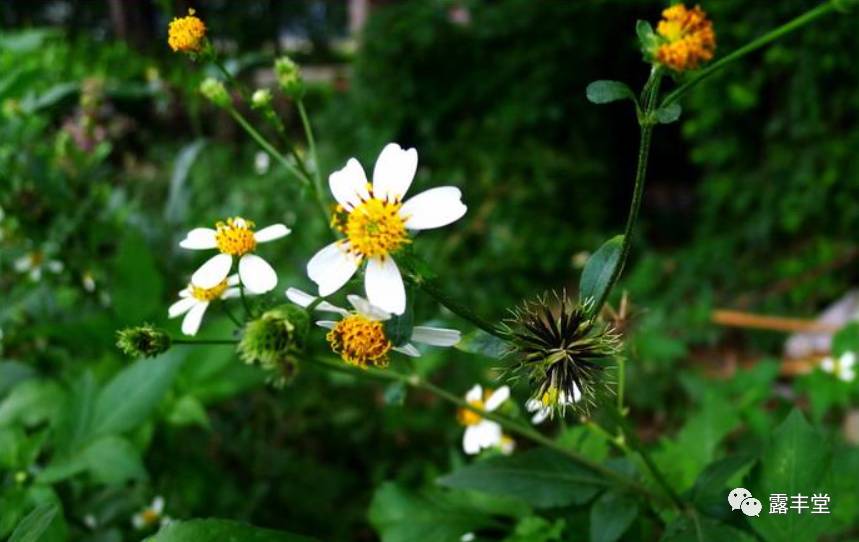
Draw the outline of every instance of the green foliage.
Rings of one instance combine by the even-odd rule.
[[[589,84],[586,88],[586,96],[589,101],[596,104],[602,104],[627,99],[637,103],[637,98],[629,86],[624,83],[617,81],[604,81],[595,81]]]
[[[618,235],[605,242],[589,259],[581,275],[579,288],[581,299],[586,300],[592,299],[597,302],[603,300],[609,286],[611,278],[620,262],[621,252],[624,239],[624,235]]]
[[[630,526],[638,514],[639,510],[637,502],[633,497],[613,491],[607,491],[594,501],[591,509],[590,524],[590,542],[614,542],[619,539]]]

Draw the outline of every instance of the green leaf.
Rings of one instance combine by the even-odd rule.
[[[831,445],[818,431],[808,424],[800,412],[795,408],[782,424],[774,430],[769,444],[753,474],[750,491],[767,506],[763,497],[775,493],[782,493],[790,496],[801,494],[809,497],[808,503],[812,494],[829,492],[823,481],[829,470],[831,455]],[[768,542],[791,540],[816,540],[819,535],[828,531],[832,522],[828,515],[811,515],[807,509],[802,515],[791,509],[787,515],[780,515],[763,513],[749,524]]]
[[[402,346],[410,340],[413,332],[414,321],[413,320],[413,310],[412,305],[410,302],[402,315],[392,315],[389,319],[384,322],[385,335],[391,342],[394,346]]]
[[[186,186],[188,177],[191,170],[205,144],[205,140],[197,140],[184,146],[177,155],[173,165],[167,200],[164,211],[164,218],[170,224],[178,224],[184,222],[187,212],[190,193]]]
[[[101,391],[96,402],[93,426],[93,435],[100,435],[125,432],[134,428],[144,422],[170,387],[183,359],[170,352],[156,358],[138,361],[117,374]]]
[[[94,377],[90,371],[86,371],[75,381],[70,391],[69,401],[65,408],[56,437],[56,445],[60,452],[67,452],[79,449],[90,437],[92,430],[96,399],[98,392],[98,387]]]
[[[217,519],[196,519],[194,520],[172,522],[153,537],[148,539],[148,542],[207,542],[211,541],[224,542],[310,542],[314,539],[285,532],[254,527],[250,525],[234,521]]]
[[[413,493],[393,483],[385,483],[375,491],[368,513],[368,521],[378,531],[383,542],[447,542],[460,540],[463,534],[474,531],[491,523],[490,517],[474,508],[455,495],[446,492],[432,491],[421,493]]]
[[[512,534],[503,540],[503,542],[559,542],[563,540],[564,527],[566,523],[564,519],[559,519],[554,521],[550,521],[538,516],[527,516],[519,521],[516,525]]]
[[[644,20],[638,20],[636,23],[636,33],[640,44],[641,50],[645,56],[645,58],[649,58],[653,49],[654,49],[659,40],[659,36],[654,31],[650,23]]]
[[[0,363],[0,397],[14,387],[18,383],[36,376],[36,371],[29,365],[15,361],[5,361]]]
[[[58,513],[58,509],[56,505],[52,503],[46,503],[37,507],[25,517],[12,533],[8,542],[37,542],[42,540]]]
[[[145,480],[146,474],[139,451],[129,442],[121,437],[113,436],[107,436],[97,440],[82,450],[69,457],[58,459],[40,472],[37,479],[40,483],[54,484],[86,471],[90,473],[97,482],[109,485],[120,484],[130,480]]]
[[[621,251],[624,239],[624,235],[617,235],[604,243],[588,260],[582,272],[580,280],[580,299],[585,300],[592,299],[597,300],[602,299],[612,275],[620,261]]]
[[[618,81],[604,80],[590,82],[586,89],[586,96],[589,101],[596,104],[602,104],[627,99],[636,102],[636,97],[632,90],[624,83]]]
[[[606,483],[596,475],[561,455],[546,449],[537,449],[509,456],[499,456],[468,465],[440,478],[437,482],[445,486],[460,489],[473,490],[516,497],[537,508],[563,506],[583,503],[591,499]]]
[[[677,121],[680,117],[682,110],[681,105],[674,103],[658,109],[653,112],[657,121],[662,124],[669,124]]]
[[[172,424],[177,426],[196,425],[203,428],[210,428],[210,422],[205,408],[197,398],[191,395],[185,395],[174,403],[170,412],[167,417],[167,421]]]
[[[383,396],[384,398],[385,404],[395,406],[401,406],[404,404],[407,394],[407,387],[405,383],[398,381],[392,383],[385,388]]]
[[[732,488],[728,486],[729,480],[736,478],[737,474],[748,468],[755,459],[752,455],[733,455],[718,460],[710,464],[700,473],[688,495],[689,499],[703,509],[724,510],[725,497]]]
[[[472,332],[464,335],[460,341],[454,347],[459,350],[469,353],[479,355],[494,359],[500,359],[507,355],[509,351],[507,343],[503,340],[482,330],[476,330]]]
[[[616,542],[630,526],[638,514],[639,509],[635,500],[629,495],[614,491],[607,491],[596,500],[591,508],[590,521],[590,542]]]
[[[698,515],[692,518],[683,515],[669,525],[659,542],[754,542],[754,537],[740,530],[705,516]],[[796,539],[797,541],[806,539]]]
[[[163,289],[163,281],[151,251],[140,234],[132,230],[125,235],[113,263],[111,294],[116,315],[124,322],[138,324],[162,309],[161,301]]]
[[[9,425],[15,423],[21,423],[27,426],[34,426],[46,421],[50,421],[57,417],[64,402],[65,392],[60,386],[51,381],[30,379],[19,383],[0,404],[0,426]]]
[[[839,356],[847,352],[854,352],[859,353],[859,322],[852,322],[842,328],[834,335],[832,345],[832,351],[835,356]]]

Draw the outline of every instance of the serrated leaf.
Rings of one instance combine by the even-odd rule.
[[[635,94],[626,84],[618,81],[606,80],[598,80],[590,83],[586,89],[586,96],[589,101],[596,104],[603,104],[621,100],[626,100],[637,101]]]
[[[535,507],[554,507],[585,503],[594,496],[607,483],[596,475],[561,455],[546,449],[537,449],[509,456],[495,457],[466,466],[440,478],[437,483],[453,488],[479,491],[516,497]]]
[[[654,111],[654,115],[657,121],[662,124],[668,124],[677,121],[680,117],[683,108],[677,103],[674,103],[658,109]]]
[[[750,455],[733,455],[715,461],[704,468],[697,478],[694,485],[690,490],[688,495],[690,500],[703,508],[715,504],[724,505],[726,495],[732,488],[727,486],[728,481],[742,470],[748,467],[756,458]]]
[[[172,522],[153,537],[149,538],[146,542],[206,542],[210,541],[225,542],[310,542],[314,539],[286,532],[254,527],[250,525],[230,520],[214,519],[196,519],[194,520]]]
[[[615,491],[607,491],[596,500],[591,508],[590,517],[590,542],[614,542],[620,538],[636,518],[639,510],[637,502],[629,495]]]
[[[610,280],[615,268],[619,265],[624,236],[617,235],[604,243],[588,260],[582,272],[580,280],[580,299],[585,300],[592,299],[597,300],[602,299],[609,285]]]

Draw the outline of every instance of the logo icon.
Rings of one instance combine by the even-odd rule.
[[[732,511],[739,510],[747,516],[759,516],[762,509],[762,505],[760,501],[752,496],[750,491],[741,487],[739,487],[732,490],[728,496],[728,501],[731,506]]]

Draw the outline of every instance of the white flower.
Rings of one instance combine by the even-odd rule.
[[[339,321],[323,320],[317,322],[318,326],[332,330],[328,333],[327,338],[334,352],[340,354],[341,358],[349,364],[365,367],[369,364],[377,366],[387,366],[389,352],[393,350],[412,357],[420,357],[420,351],[410,342],[397,346],[392,343],[385,333],[384,322],[392,318],[391,314],[371,304],[368,300],[356,295],[346,296],[354,310],[350,311],[324,301],[315,306],[315,310],[337,313],[343,317]],[[447,348],[460,342],[461,334],[458,330],[423,326],[414,326],[409,341]],[[286,293],[287,299],[302,307],[309,307],[317,298],[296,288],[289,288]]]
[[[171,521],[169,517],[164,515],[165,499],[161,496],[156,496],[150,505],[132,516],[132,525],[139,530],[146,529],[158,525],[163,526],[167,524]]]
[[[89,271],[87,271],[82,274],[81,281],[83,286],[85,290],[90,293],[94,292],[96,288],[96,283],[93,274]]]
[[[329,187],[338,204],[334,222],[345,237],[319,250],[307,264],[308,276],[319,286],[319,296],[328,296],[340,289],[366,260],[365,289],[368,300],[374,305],[390,313],[401,315],[406,307],[405,289],[400,271],[392,256],[411,241],[409,231],[438,228],[450,224],[463,216],[468,208],[461,202],[461,193],[458,188],[450,186],[429,189],[403,202],[403,198],[411,184],[416,172],[418,159],[416,149],[405,150],[395,143],[389,143],[381,152],[375,164],[371,186],[361,165],[354,157],[348,161],[345,167],[329,175]]]
[[[251,293],[262,294],[274,289],[277,283],[277,275],[272,267],[262,258],[254,253],[258,243],[263,243],[278,239],[289,234],[291,230],[282,224],[275,224],[254,232],[255,224],[238,216],[216,224],[216,229],[208,228],[196,228],[190,231],[179,245],[184,249],[200,250],[217,248],[220,253],[212,257],[192,275],[191,283],[201,288],[212,289],[226,279],[232,268],[234,255],[239,259],[238,270],[240,281]]]
[[[466,454],[477,454],[483,449],[497,447],[503,450],[504,438],[501,425],[496,422],[482,418],[477,412],[461,407],[458,412],[458,418],[460,423],[466,426],[463,438],[463,448]],[[492,412],[502,405],[510,396],[510,390],[508,386],[503,386],[493,392],[489,390],[484,391],[480,384],[475,384],[465,395],[466,401],[473,406],[487,412]]]
[[[55,260],[46,260],[45,255],[42,251],[33,251],[15,260],[14,265],[14,269],[20,273],[27,273],[32,281],[39,281],[43,274],[43,270],[46,269],[52,273],[57,274],[63,271],[64,267],[62,262]]]
[[[554,412],[553,406],[547,406],[537,398],[532,398],[525,402],[525,407],[528,412],[533,412],[531,423],[535,425],[540,424]],[[573,383],[573,394],[570,398],[565,391],[559,392],[556,405],[562,408],[576,403],[581,400],[582,394],[580,389],[577,384]]]
[[[235,298],[240,295],[240,290],[237,286],[239,282],[239,276],[235,274],[225,279],[219,284],[211,288],[206,289],[190,284],[178,293],[180,300],[171,305],[168,310],[168,318],[175,318],[181,315],[185,315],[181,327],[183,334],[191,336],[195,335],[199,329],[201,322],[210,302],[216,299],[226,299]]]
[[[852,382],[855,378],[855,372],[856,356],[854,352],[845,352],[836,360],[831,357],[827,357],[823,359],[820,366],[823,371],[834,375],[841,380],[845,382]]]
[[[270,157],[268,153],[262,151],[258,151],[255,155],[254,160],[254,166],[255,172],[259,175],[263,175],[268,172],[270,165]]]

